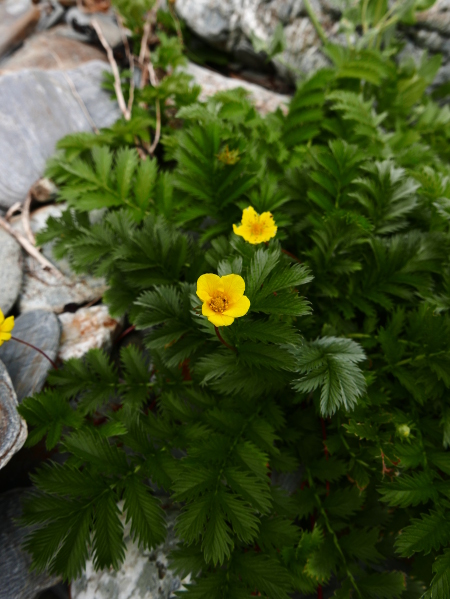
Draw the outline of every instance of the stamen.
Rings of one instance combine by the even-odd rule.
[[[215,312],[219,313],[223,313],[228,307],[228,298],[222,295],[218,295],[210,300],[210,308]]]

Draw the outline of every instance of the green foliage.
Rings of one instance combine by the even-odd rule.
[[[420,2],[393,3],[387,16],[387,2],[370,1],[345,6],[344,30],[363,33],[353,47],[326,46],[331,64],[300,83],[286,114],[279,110],[262,118],[241,90],[221,92],[202,104],[185,75],[172,68],[182,61],[182,47],[173,33],[173,14],[159,14],[152,54],[161,82],[137,90],[131,118],[99,133],[67,136],[47,168],[68,208],[59,219],[50,219],[38,243],[52,242],[56,256],[66,256],[74,270],[104,276],[109,284],[104,300],[113,315],[125,315],[140,334],[145,350],[129,344],[111,357],[98,350],[49,374],[49,389],[25,400],[18,409],[30,425],[29,445],[41,441],[69,456],[64,463],[50,462],[33,474],[34,490],[25,503],[23,521],[33,527],[25,543],[35,566],[73,579],[81,570],[90,550],[97,568],[119,567],[124,555],[123,526],[144,549],[155,546],[165,538],[165,517],[158,498],[159,489],[181,505],[176,525],[179,542],[171,560],[179,575],[193,575],[182,596],[189,599],[287,598],[296,592],[317,597],[320,586],[337,599],[447,599],[450,594],[449,512],[450,378],[450,110],[425,93],[439,66],[439,58],[424,59],[421,64],[398,60],[394,23],[410,22]],[[242,276],[250,311],[219,331],[204,317],[196,289],[197,278],[206,273]],[[249,204],[259,212],[271,211],[278,228],[275,240],[253,246],[232,232]],[[152,3],[117,2],[139,48],[143,19]],[[142,158],[155,136],[157,103],[161,110],[162,141],[153,157]],[[283,45],[279,30],[265,51],[272,57]],[[124,71],[122,83],[128,100],[130,74]]]

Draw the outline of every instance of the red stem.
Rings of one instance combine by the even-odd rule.
[[[301,265],[302,261],[298,259],[295,255],[288,251],[284,249],[281,249],[282,253],[283,253],[287,255],[295,260],[299,263],[300,263]]]
[[[325,422],[323,418],[321,418],[321,422],[323,438],[324,442],[324,448],[326,460],[328,461],[329,456],[329,452],[326,444],[327,436],[326,431]],[[329,481],[326,481],[326,491],[327,489],[326,495],[329,496],[330,490],[330,485]]]
[[[218,338],[222,344],[231,350],[236,353],[237,352],[236,348],[235,348],[227,343],[223,338],[221,335],[217,326],[215,326],[215,331]]]
[[[287,250],[281,248],[281,252],[290,257],[296,261],[301,264],[303,262],[300,260],[293,254]],[[269,244],[268,242],[264,242],[267,247]]]
[[[11,335],[11,339],[15,341],[23,344],[33,349],[45,357],[50,363],[54,369],[58,369],[57,365],[51,359],[45,352],[31,344],[27,342],[17,338]]]
[[[317,599],[323,599],[323,592],[322,587],[323,586],[319,585],[317,591]]]
[[[117,343],[130,333],[134,331],[136,327],[133,325],[129,327],[124,331],[120,334],[120,336],[116,339],[115,343]]]

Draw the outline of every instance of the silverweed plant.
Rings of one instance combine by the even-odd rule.
[[[411,20],[424,3],[363,1],[344,12],[346,33],[361,32],[356,45],[338,46],[323,41],[331,65],[300,81],[286,115],[279,110],[262,118],[240,90],[221,92],[205,102],[196,101],[197,91],[175,67],[183,60],[180,25],[171,13],[158,12],[151,43],[157,83],[135,89],[130,117],[96,134],[71,135],[63,139],[47,170],[69,207],[59,219],[51,218],[38,243],[53,241],[56,255],[68,257],[74,270],[105,276],[110,287],[103,298],[113,316],[124,316],[145,338],[145,348],[123,344],[118,361],[99,350],[50,372],[48,389],[23,401],[20,410],[30,427],[29,446],[41,441],[68,457],[44,464],[33,476],[34,489],[24,503],[23,522],[34,526],[25,543],[35,566],[74,579],[92,554],[96,568],[118,568],[124,557],[124,520],[131,522],[131,536],[143,547],[153,547],[165,538],[165,515],[158,498],[161,490],[181,507],[176,527],[180,545],[171,555],[172,567],[181,574],[193,574],[183,599],[287,599],[298,591],[304,596],[362,599],[448,599],[450,595],[450,175],[450,110],[444,102],[446,88],[429,89],[441,62],[438,56],[425,56],[420,64],[399,55],[402,45],[395,24]],[[138,51],[149,4],[122,0],[119,7]],[[127,102],[130,95],[130,75],[125,71],[121,82]],[[149,151],[158,126],[162,143]]]

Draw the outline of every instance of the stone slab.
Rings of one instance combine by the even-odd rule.
[[[98,128],[111,126],[120,116],[120,111],[107,92],[102,89],[103,73],[109,67],[103,62],[95,60],[86,63],[75,69],[65,71],[53,70],[29,69],[3,74],[0,78],[0,208],[8,208],[18,201],[23,202],[31,185],[42,176],[47,159],[54,154],[56,143],[67,134],[92,129],[67,79],[74,85],[86,108]]]

